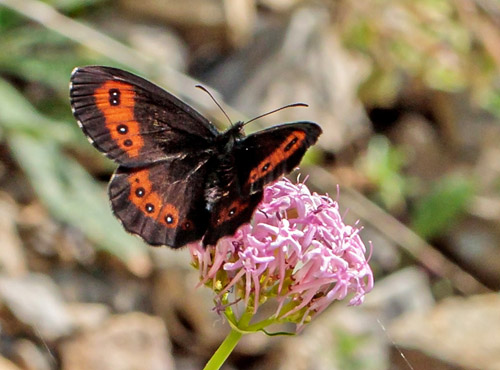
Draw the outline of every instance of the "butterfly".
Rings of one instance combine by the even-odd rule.
[[[93,146],[119,165],[109,183],[108,192],[113,212],[128,232],[139,235],[150,245],[165,245],[176,249],[192,242],[202,240],[204,246],[213,245],[223,236],[233,235],[242,224],[249,222],[263,195],[263,187],[296,167],[309,147],[315,143],[322,132],[320,126],[312,122],[285,123],[245,136],[243,132],[244,122],[237,122],[223,132],[219,132],[211,122],[190,106],[151,82],[123,70],[101,66],[76,67],[71,74],[70,97],[72,111],[82,130]]]

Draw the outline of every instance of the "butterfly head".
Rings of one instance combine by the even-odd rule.
[[[245,135],[243,130],[244,126],[244,122],[238,121],[231,126],[225,131],[220,135],[216,139],[220,147],[224,147],[229,151],[237,140],[243,138]]]

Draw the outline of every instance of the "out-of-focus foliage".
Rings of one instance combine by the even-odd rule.
[[[75,66],[96,63],[106,63],[106,58],[98,56],[91,60],[78,51],[78,47],[64,37],[36,24],[29,24],[14,12],[0,7],[0,50],[0,73],[30,87],[24,92],[31,102],[4,79],[0,79],[0,126],[2,139],[6,141],[14,157],[29,179],[37,195],[56,218],[79,229],[100,248],[114,254],[129,264],[133,258],[145,253],[144,245],[139,239],[126,234],[117,220],[112,216],[104,187],[98,184],[76,160],[66,154],[65,149],[70,148],[85,151],[99,163],[105,161],[87,142],[71,116],[68,94],[69,74]],[[67,0],[54,2],[57,7],[67,10],[76,10],[95,1],[80,2]]]
[[[371,140],[369,144],[365,155],[360,158],[359,165],[360,169],[376,187],[375,197],[387,210],[396,210],[402,207],[409,190],[409,180],[402,174],[402,170],[405,163],[404,153],[391,145],[388,139],[381,135],[376,135]]]
[[[370,362],[374,361],[373,357],[370,361],[365,357],[363,358],[357,355],[360,348],[363,342],[363,338],[338,330],[335,333],[337,342],[335,350],[331,352],[337,357],[339,368],[347,370],[367,369]]]
[[[371,76],[362,87],[361,93],[367,103],[382,105],[391,104],[408,77],[417,79],[430,88],[452,92],[470,90],[479,102],[498,114],[498,88],[491,82],[499,80],[498,53],[494,47],[494,40],[500,40],[500,30],[495,25],[494,15],[477,11],[473,6],[468,6],[466,1],[437,0],[413,1],[370,0],[359,2],[341,2],[339,29],[342,34],[345,45],[370,57],[373,62],[374,69]]]
[[[456,175],[442,178],[433,188],[431,192],[426,196],[419,200],[414,212],[411,225],[414,230],[423,237],[428,239],[437,236],[459,220],[459,216],[463,215],[475,192],[475,188],[472,180]]]
[[[77,12],[85,9],[93,5],[97,5],[106,1],[104,0],[45,0],[44,2],[52,6],[60,11],[69,13],[73,12]]]

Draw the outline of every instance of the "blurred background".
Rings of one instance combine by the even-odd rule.
[[[361,221],[363,241],[373,243],[371,262],[376,278],[375,287],[361,307],[347,307],[343,301],[329,308],[297,337],[271,337],[260,334],[246,335],[223,369],[500,369],[500,223],[500,3],[496,0],[220,0],[0,0],[0,369],[201,369],[228,332],[227,324],[212,311],[212,293],[203,288],[195,289],[198,273],[189,266],[189,251],[147,247],[137,238],[127,235],[110,212],[105,186],[116,166],[90,146],[71,115],[68,94],[69,75],[74,67],[92,64],[115,66],[142,75],[189,102],[224,129],[228,124],[213,102],[194,85],[200,82],[213,91],[233,121],[246,119],[295,101],[308,103],[311,107],[287,109],[248,125],[248,132],[284,121],[311,120],[321,124],[324,134],[302,163],[300,173],[309,174],[308,185],[318,192],[337,195],[348,222]]]

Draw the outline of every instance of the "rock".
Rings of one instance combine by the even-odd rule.
[[[24,274],[27,270],[26,259],[23,251],[23,247],[17,231],[15,220],[18,210],[14,201],[11,197],[4,193],[0,193],[0,271],[4,274],[11,276],[18,276]]]
[[[187,62],[188,50],[186,44],[176,32],[171,27],[155,22],[140,21],[135,18],[123,17],[123,13],[115,12],[113,14],[109,14],[104,17],[99,19],[99,27],[103,28],[108,33],[112,35],[120,35],[120,38],[126,40],[129,45],[139,53],[147,56],[161,65],[180,72],[185,72]],[[85,162],[85,167],[92,169],[96,166],[95,157],[93,157]],[[149,77],[153,77],[156,73],[152,72]],[[140,7],[139,3],[135,2],[136,6]]]
[[[174,0],[144,0],[140,1],[132,0],[121,0],[120,2],[123,8],[136,17],[140,15],[147,18],[159,20],[183,29],[189,29],[198,33],[198,39],[202,35],[208,39],[211,39],[210,34],[214,36],[222,34],[231,42],[237,45],[247,40],[251,35],[256,14],[256,5],[254,0],[235,0],[222,2],[209,0],[185,0],[181,2]]]
[[[434,301],[427,276],[424,272],[417,268],[409,267],[398,271],[376,282],[374,289],[367,295],[362,307],[368,310],[377,311],[377,318],[385,325],[390,321],[408,312],[426,312],[434,306]]]
[[[61,269],[63,268],[52,271],[52,276],[65,298],[69,302],[109,302],[113,294],[118,288],[109,281],[108,274],[101,274],[97,276],[89,271],[81,269]]]
[[[405,173],[410,176],[414,176],[422,179],[429,184],[438,179],[450,168],[450,164],[453,159],[446,147],[441,141],[431,122],[419,115],[413,114],[407,114],[401,118],[400,122],[391,133],[391,137],[396,146],[404,148],[406,160]]]
[[[39,270],[50,270],[49,263],[46,259],[48,257],[56,257],[58,245],[60,241],[60,225],[50,217],[46,208],[39,202],[34,201],[21,208],[18,217],[18,224],[21,236],[26,246],[26,249],[35,256],[29,256],[31,268],[35,267]]]
[[[445,251],[446,255],[452,256],[452,259],[492,290],[496,290],[500,289],[500,255],[498,246],[500,245],[500,236],[498,223],[488,223],[478,218],[467,216],[462,217],[459,223],[452,226],[446,236],[442,240],[440,244]]]
[[[52,341],[70,333],[72,330],[72,323],[64,302],[58,288],[52,280],[45,275],[37,274],[29,274],[22,277],[15,278],[7,277],[0,277],[0,303],[7,307],[15,319],[21,323],[30,327],[34,335],[43,340]]]
[[[382,335],[376,320],[376,316],[360,307],[347,307],[341,303],[326,310],[313,322],[305,327],[304,332],[297,336],[283,338],[278,347],[271,351],[265,362],[273,365],[269,367],[281,370],[291,369],[298,370],[340,370],[348,368],[359,368],[375,370],[387,369],[386,347],[385,339]],[[350,348],[345,346],[349,343],[355,346]],[[365,367],[369,361],[370,367]]]
[[[110,314],[110,308],[104,304],[96,303],[68,303],[67,308],[68,312],[71,317],[75,327],[75,330],[88,330],[95,329],[101,326],[106,320]]]
[[[0,357],[0,369],[5,370],[21,370],[20,368],[15,365],[10,361],[1,356]]]
[[[86,331],[75,337],[68,340],[61,345],[60,350],[62,366],[62,370],[130,370],[134,369],[149,370],[167,370],[174,369],[174,363],[170,351],[170,346],[164,324],[160,318],[137,312],[111,316],[105,323],[95,330]]]
[[[383,271],[395,271],[399,269],[401,264],[401,249],[394,241],[390,240],[383,234],[372,226],[369,224],[363,227],[361,234],[362,240],[371,241],[374,247],[372,253],[372,257],[373,261],[376,261],[376,265]],[[352,213],[350,213],[345,216],[345,222],[357,222],[359,215]],[[341,202],[341,206],[349,209],[349,207]],[[341,194],[340,200],[343,201]]]
[[[427,312],[419,312],[409,313],[396,320],[389,328],[389,335],[398,349],[393,351],[395,358],[400,349],[410,363],[418,361],[418,368],[426,368],[439,369],[443,368],[476,369],[491,370],[500,368],[500,296],[496,294],[487,294],[463,298],[448,298]],[[431,367],[425,366],[432,363]]]
[[[271,9],[276,12],[285,12],[293,10],[293,7],[297,7],[301,1],[302,2],[304,1],[302,0],[260,0],[259,3],[262,6],[269,7],[267,8]]]
[[[101,262],[96,269],[106,270],[106,273],[93,274],[91,271],[85,271],[82,269],[58,269],[53,272],[53,276],[68,302],[98,302],[107,304],[116,312],[122,312],[143,311],[147,310],[149,306],[150,288],[146,280],[139,279],[127,274],[123,274],[124,265],[113,266],[112,264],[117,260],[111,258],[111,264],[104,264]]]
[[[55,368],[56,361],[53,354],[48,351],[48,347],[39,348],[31,341],[24,339],[20,339],[13,345],[13,356],[18,364],[20,364],[24,370],[52,370],[51,361]],[[1,370],[4,368],[0,366]]]
[[[187,58],[188,52],[186,46],[177,34],[171,30],[161,26],[148,24],[138,25],[134,22],[130,22],[126,26],[125,30],[129,30],[128,37],[131,46],[145,55],[149,55],[156,60],[178,71],[184,71],[187,64]]]
[[[157,274],[151,299],[154,313],[162,317],[175,344],[190,353],[203,356],[209,353],[223,341],[228,332],[227,324],[213,310],[213,292],[202,286],[196,289],[198,282],[198,272],[193,269],[189,270],[184,268],[172,267]]]
[[[46,208],[39,202],[33,202],[21,208],[18,217],[18,226],[20,230],[21,236],[28,251],[28,259],[30,267],[39,271],[52,271],[53,266],[47,257],[57,258],[68,265],[77,262],[88,265],[93,262],[95,255],[95,249],[79,230],[67,225],[62,225],[51,218]]]

